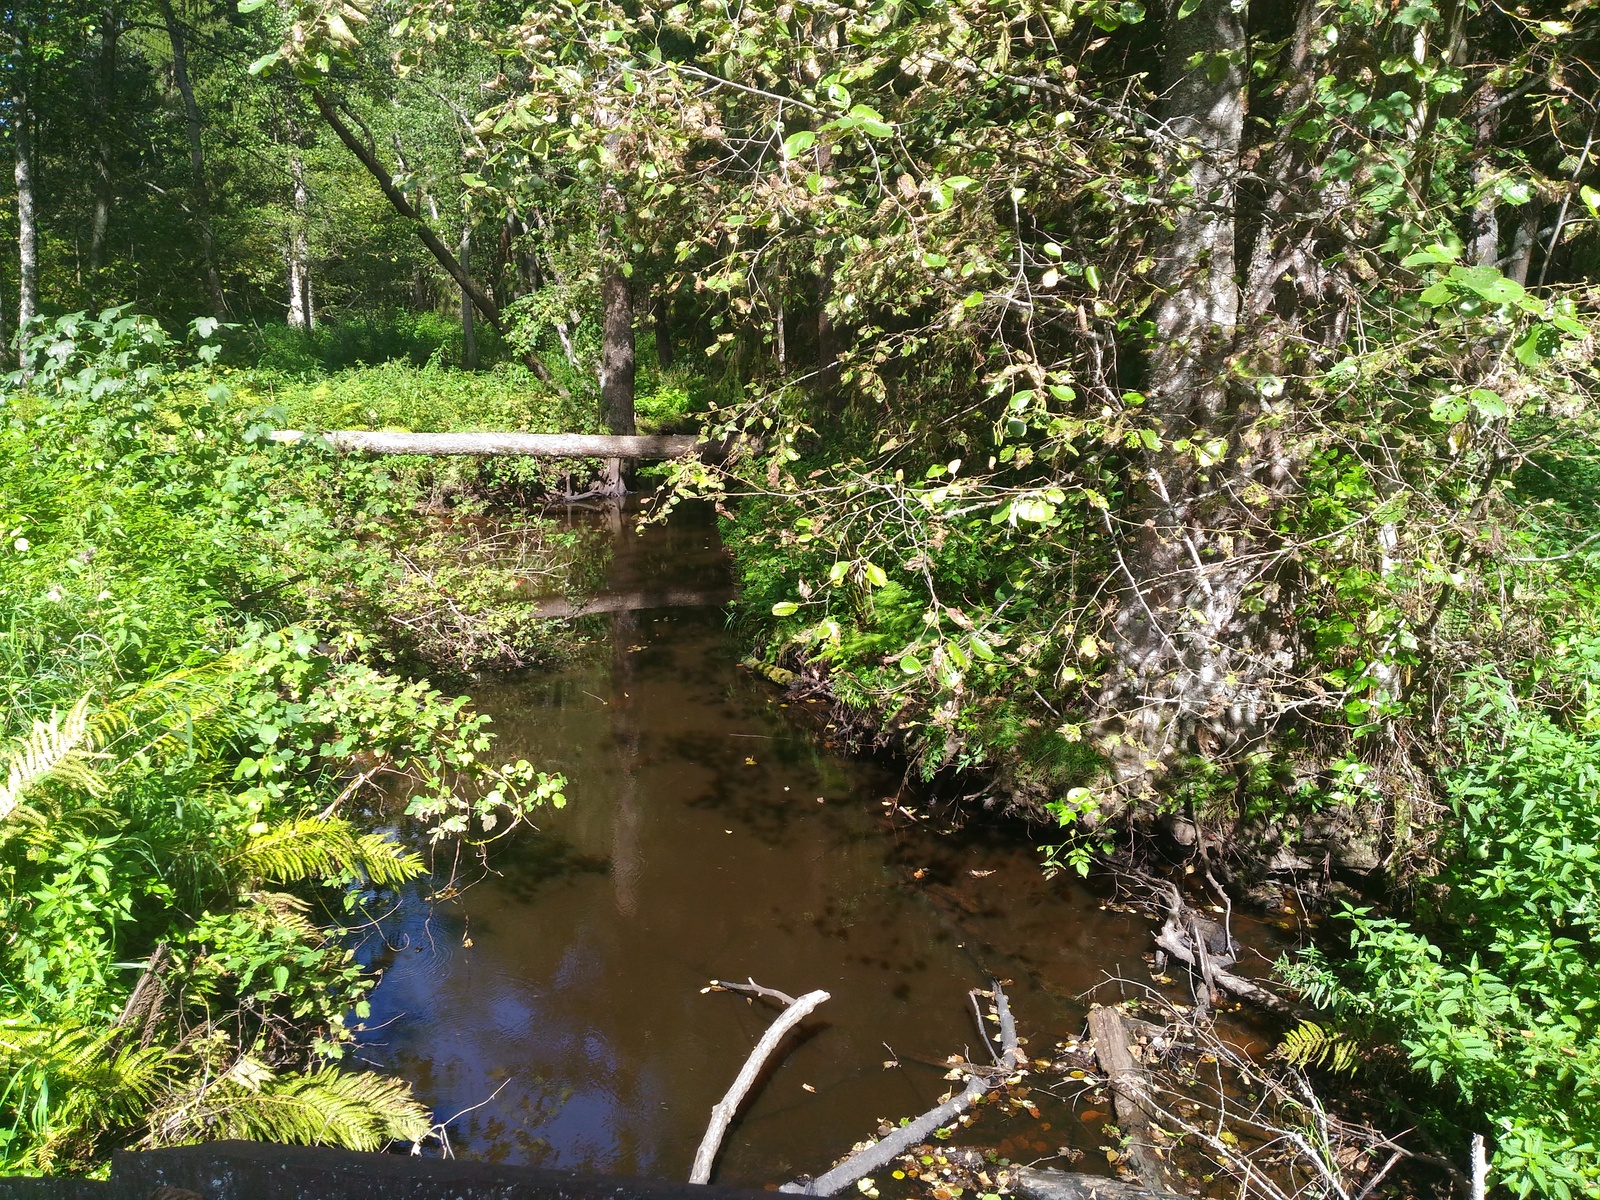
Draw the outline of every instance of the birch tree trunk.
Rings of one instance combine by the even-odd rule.
[[[461,295],[460,314],[463,342],[463,367],[469,370],[476,370],[480,366],[474,326],[475,307],[471,298],[464,290]],[[463,270],[471,273],[471,223],[464,218],[459,246],[459,260]]]
[[[16,82],[12,97],[11,119],[14,157],[14,178],[17,190],[19,277],[18,328],[19,336],[38,311],[38,248],[37,201],[34,176],[31,77],[29,58],[31,47],[27,29],[15,15],[18,22],[15,40],[18,58]]]
[[[190,156],[192,203],[202,252],[207,294],[212,315],[221,318],[228,314],[218,268],[214,233],[210,217],[210,199],[205,167],[203,140],[203,123],[188,71],[187,45],[183,30],[175,15],[171,0],[157,0],[173,53],[173,80],[183,102]]]
[[[303,161],[299,152],[291,152],[290,165],[293,193],[293,221],[286,247],[288,286],[288,324],[305,333],[314,330],[316,322],[306,215],[309,199],[305,182]]]

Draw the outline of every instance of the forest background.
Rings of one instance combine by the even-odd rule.
[[[1497,1187],[1566,1197],[1600,1190],[1600,659],[1594,323],[1600,219],[1595,5],[980,3],[19,3],[5,13],[5,134],[15,185],[1,286],[19,367],[6,397],[11,762],[5,920],[28,936],[7,943],[10,1160],[27,1168],[93,1161],[105,1141],[142,1125],[156,1141],[224,1126],[204,1105],[221,1077],[241,1109],[282,1071],[284,1096],[320,1076],[352,989],[324,995],[337,944],[292,888],[347,897],[417,868],[356,829],[299,828],[344,790],[361,723],[322,734],[306,703],[355,671],[370,697],[407,695],[414,739],[389,743],[396,766],[424,783],[475,754],[473,718],[415,680],[416,665],[532,660],[557,651],[501,612],[466,637],[417,614],[414,581],[385,554],[426,507],[539,494],[539,473],[440,474],[301,458],[262,444],[268,426],[631,430],[698,427],[733,440],[735,454],[675,465],[671,493],[721,504],[744,586],[740,617],[754,645],[788,665],[824,675],[840,706],[930,777],[981,779],[983,794],[1055,827],[1049,861],[1081,870],[1118,846],[1184,855],[1241,893],[1268,898],[1287,882],[1325,898],[1326,936],[1280,971],[1317,1021],[1292,1053],[1357,1068],[1446,1158],[1460,1158],[1472,1132],[1492,1145]],[[182,885],[240,941],[239,913],[276,878],[285,922],[248,936],[299,948],[252,991],[267,952],[239,952],[222,968],[215,925],[155,917],[171,881],[147,866],[203,835],[151,815],[158,786],[205,797],[234,850]],[[176,694],[178,672],[223,670],[246,722],[172,758],[102,757],[62,771],[66,729],[84,744],[145,724],[98,714]],[[157,960],[186,943],[241,1017],[221,1034],[134,1001],[142,976],[83,966]],[[500,767],[459,814],[442,789],[413,815],[447,834],[557,794],[530,766]],[[149,1059],[94,1093],[121,1098],[85,1112],[61,1099],[63,1073],[150,1024]],[[172,584],[152,590],[134,532],[204,519],[216,553],[177,555]],[[122,861],[148,907],[55,899]],[[323,857],[294,868],[248,848],[276,828],[329,837]],[[424,1116],[373,1093],[363,1131],[418,1135]],[[374,640],[372,616],[411,586],[415,621]],[[66,817],[69,793],[115,798],[122,817]]]

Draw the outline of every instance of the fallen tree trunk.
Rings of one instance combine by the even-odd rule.
[[[540,596],[528,601],[540,617],[566,618],[605,613],[628,612],[659,608],[712,607],[728,603],[733,597],[732,588],[710,589],[675,588],[624,592],[602,593],[575,599],[562,596]]]
[[[1154,1113],[1145,1095],[1145,1073],[1133,1056],[1128,1032],[1120,1009],[1108,1006],[1092,1009],[1089,1014],[1088,1025],[1096,1059],[1112,1090],[1118,1126],[1126,1138],[1128,1158],[1147,1187],[1155,1192],[1164,1190],[1165,1169],[1151,1139],[1151,1119]]]
[[[1171,1197],[1178,1200],[1177,1193],[1160,1192],[1115,1178],[1055,1170],[1024,1167],[1013,1173],[1012,1186],[1016,1193],[1031,1200],[1153,1200],[1157,1197]]]
[[[327,431],[312,435],[298,429],[270,433],[271,440],[282,443],[297,443],[310,436],[323,438],[337,449],[383,454],[447,456],[457,455],[480,456],[506,455],[557,458],[674,458],[712,448],[694,435],[623,435],[545,434],[506,432],[450,433],[421,433],[349,430]]]

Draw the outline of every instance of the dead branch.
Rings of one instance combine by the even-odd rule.
[[[791,1006],[797,1002],[795,998],[786,993],[759,985],[752,978],[743,983],[718,980],[711,980],[707,988],[702,992],[717,991],[733,991],[761,998],[774,999],[786,1006]]]
[[[985,1068],[963,1063],[958,1069],[971,1073],[966,1087],[937,1106],[864,1149],[850,1156],[830,1170],[808,1182],[794,1181],[780,1186],[781,1192],[814,1196],[830,1196],[892,1161],[911,1147],[927,1139],[937,1129],[948,1124],[969,1108],[990,1089],[1021,1068],[1025,1061],[1002,985],[997,979],[992,986],[1001,1039],[1000,1068]],[[986,1045],[990,1043],[980,1015],[979,1028]]]
[[[773,1022],[751,1053],[729,1090],[713,1109],[710,1123],[695,1156],[689,1180],[691,1184],[708,1184],[715,1158],[725,1135],[739,1107],[768,1059],[788,1032],[831,995],[826,991],[816,990],[795,999],[754,984],[753,979],[749,987],[764,995],[782,998],[789,1002],[783,1013]],[[740,984],[722,990],[749,990]]]
[[[1296,1010],[1289,1002],[1255,982],[1226,971],[1237,960],[1232,945],[1226,939],[1214,946],[1212,934],[1215,929],[1223,940],[1229,936],[1214,922],[1206,921],[1185,904],[1177,887],[1168,881],[1156,886],[1164,895],[1168,912],[1162,927],[1155,939],[1161,950],[1201,976],[1201,986],[1210,992],[1218,989],[1277,1013],[1291,1014]]]

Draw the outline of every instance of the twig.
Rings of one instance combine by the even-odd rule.
[[[753,996],[778,1000],[787,1007],[797,1003],[796,998],[786,993],[757,984],[752,978],[745,983],[740,983],[712,979],[704,991],[733,991]]]
[[[760,994],[782,998],[788,1002],[786,1009],[771,1025],[751,1053],[729,1090],[713,1109],[710,1123],[696,1154],[689,1180],[691,1184],[708,1184],[715,1158],[729,1126],[768,1058],[791,1029],[831,996],[827,991],[815,990],[795,1000],[751,982],[749,988]],[[746,991],[745,985],[721,985],[728,990]]]

